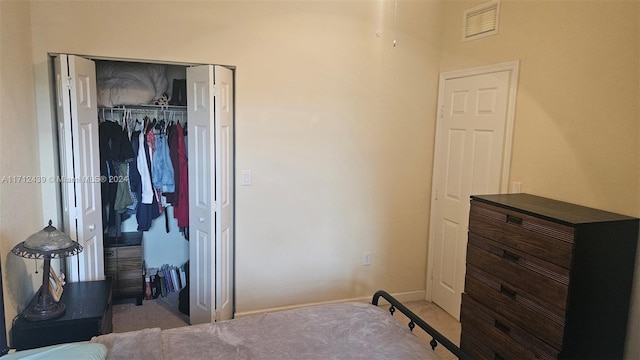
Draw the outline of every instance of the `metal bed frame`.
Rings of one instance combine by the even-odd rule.
[[[408,326],[411,332],[417,324],[421,328],[432,337],[430,344],[433,351],[439,343],[460,359],[465,360],[473,360],[470,356],[465,353],[456,345],[410,310],[387,292],[379,289],[373,296],[371,303],[376,306],[378,306],[379,298],[382,297],[390,304],[389,311],[392,317],[397,308],[399,311],[410,319]]]

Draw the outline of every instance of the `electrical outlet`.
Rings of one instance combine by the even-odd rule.
[[[364,252],[362,259],[362,265],[365,266],[370,266],[371,264],[371,252],[367,251],[368,252]]]

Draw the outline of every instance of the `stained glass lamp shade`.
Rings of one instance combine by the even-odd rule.
[[[52,319],[61,316],[65,313],[65,305],[54,301],[49,289],[49,285],[50,263],[52,258],[61,258],[75,255],[79,253],[83,250],[82,246],[77,242],[72,240],[67,234],[56,229],[50,220],[48,226],[36,233],[31,235],[24,241],[15,246],[12,251],[15,255],[30,259],[44,259],[43,274],[43,281],[42,286],[39,291],[37,302],[32,302],[22,313],[26,320],[33,321],[38,321]]]

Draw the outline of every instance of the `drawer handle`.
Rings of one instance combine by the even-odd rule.
[[[508,224],[509,223],[517,225],[522,225],[523,219],[515,216],[509,215],[507,214],[506,220]]]
[[[115,254],[112,252],[106,252],[105,255],[108,256],[112,256]]]
[[[502,332],[508,335],[510,331],[510,328],[497,320],[495,320],[494,327],[501,331]]]
[[[516,297],[516,292],[508,288],[503,285],[501,285],[500,289],[500,293],[501,293],[509,297],[510,298],[515,299]]]
[[[509,261],[516,262],[521,258],[517,255],[507,251],[503,251],[502,258]]]

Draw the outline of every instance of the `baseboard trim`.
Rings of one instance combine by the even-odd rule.
[[[349,302],[359,302],[370,303],[374,294],[370,295],[372,296],[364,297],[351,298],[319,302],[308,303],[276,307],[266,308],[256,310],[237,312],[234,314],[234,318],[239,318],[254,315],[299,308],[313,306]],[[425,300],[426,296],[425,290],[418,290],[409,292],[396,293],[390,294],[395,298],[401,302],[405,302]],[[384,305],[389,303],[382,298],[380,298],[379,305]]]

